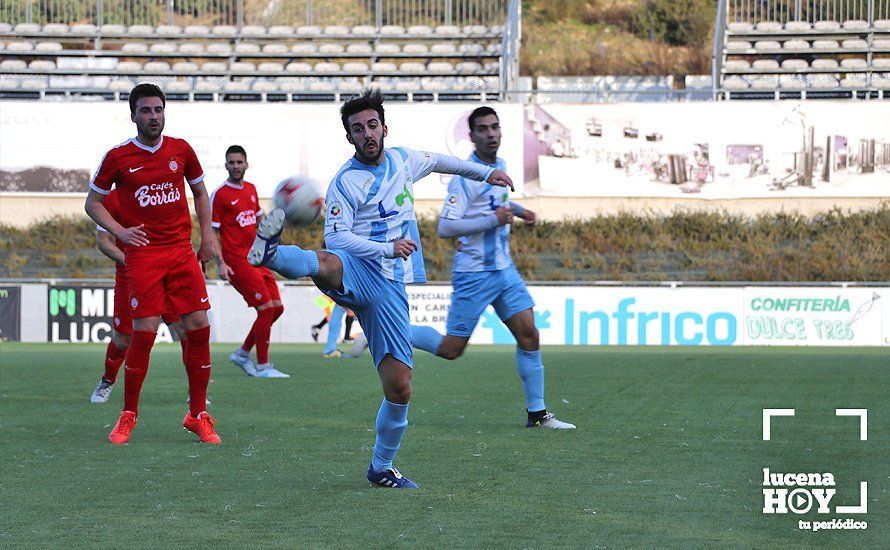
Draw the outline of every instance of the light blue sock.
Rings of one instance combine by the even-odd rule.
[[[319,270],[319,264],[317,254],[311,250],[303,250],[299,246],[291,245],[279,245],[275,254],[266,266],[289,279],[296,279],[308,276],[316,276]]]
[[[393,461],[399,449],[401,440],[408,424],[407,415],[409,404],[394,404],[384,398],[376,419],[376,427],[377,435],[375,443],[372,464],[373,469],[378,472],[393,467]]]
[[[426,351],[436,356],[440,345],[444,337],[434,329],[428,326],[410,325],[412,343],[413,347]]]
[[[328,354],[336,350],[336,345],[342,326],[343,319],[345,315],[345,309],[338,305],[335,305],[331,314],[328,326],[328,333],[326,345],[323,353]]]
[[[544,401],[544,368],[542,363],[540,350],[530,351],[523,350],[517,346],[516,351],[516,362],[518,373],[521,379],[524,392],[526,397],[527,411],[538,411],[546,409]]]

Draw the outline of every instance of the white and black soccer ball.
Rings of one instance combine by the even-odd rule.
[[[298,175],[286,178],[278,184],[273,196],[275,207],[283,209],[287,221],[292,224],[302,226],[312,224],[324,211],[324,198],[321,184],[309,177]]]

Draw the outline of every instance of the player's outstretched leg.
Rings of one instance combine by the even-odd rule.
[[[124,338],[116,332],[107,346],[105,360],[105,371],[98,384],[91,395],[90,402],[96,404],[103,403],[107,403],[116,381],[119,370],[123,363],[129,344],[129,337]]]
[[[338,358],[343,355],[337,348],[337,341],[345,313],[345,308],[336,304],[330,316],[326,346],[323,351],[323,358]]]
[[[430,326],[411,325],[411,332],[412,346],[425,351],[437,356],[444,336]]]
[[[377,436],[375,441],[373,457],[367,473],[368,482],[382,487],[410,489],[415,489],[419,486],[411,480],[401,475],[393,466],[393,461],[399,449],[401,441],[408,424],[407,416],[411,391],[411,368],[387,354],[380,362],[378,369],[384,389],[385,396],[379,409],[376,421]]]

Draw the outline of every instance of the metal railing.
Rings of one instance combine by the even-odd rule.
[[[517,0],[511,0],[508,9],[507,19],[502,40],[502,56],[500,60],[500,69],[501,91],[506,92],[517,88],[519,73],[519,62],[521,38],[521,2]]]
[[[811,23],[822,20],[829,20],[841,22],[848,20],[864,20],[869,22],[879,19],[890,19],[890,0],[724,0],[720,3],[726,5],[726,21],[756,23],[762,21],[776,21],[782,23],[790,21],[807,21]]]
[[[345,26],[368,25],[379,27],[385,25],[409,26],[414,25],[502,25],[506,21],[508,0],[0,0],[0,22],[12,24],[25,23],[103,24],[188,25],[192,24],[241,26],[248,25],[341,25]]]

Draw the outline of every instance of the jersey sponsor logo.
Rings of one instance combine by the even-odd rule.
[[[256,216],[255,211],[251,210],[246,210],[241,212],[236,216],[236,220],[241,228],[256,224]]]
[[[495,210],[501,205],[505,204],[508,200],[508,194],[504,193],[501,198],[500,204],[495,204],[496,199],[494,195],[489,195],[489,206],[491,210]]]
[[[378,208],[379,218],[383,219],[387,218],[398,215],[398,210],[387,211],[383,205],[382,201],[378,201]]]
[[[236,205],[239,201],[241,199],[237,199],[233,201],[229,204],[233,205]]]
[[[414,204],[414,199],[413,195],[406,184],[403,188],[403,192],[397,196],[396,195],[395,201],[398,206],[402,206],[406,200],[410,200],[411,203]]]
[[[203,297],[205,298],[201,298],[200,301],[202,303],[206,303],[209,299],[209,297]]]
[[[140,167],[130,168],[129,167],[129,172],[132,173],[136,172],[145,167],[143,166],[138,166]]]
[[[331,203],[328,209],[328,219],[341,219],[342,215],[342,209],[340,204],[337,200]]]
[[[179,202],[182,197],[179,189],[175,187],[173,183],[169,182],[165,182],[160,184],[145,185],[137,189],[134,195],[141,207],[154,206]]]

